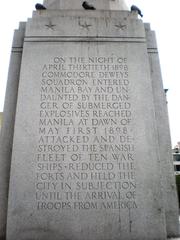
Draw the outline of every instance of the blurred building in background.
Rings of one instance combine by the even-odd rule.
[[[178,194],[179,202],[179,207],[180,205],[180,143],[179,141],[173,150],[173,160],[174,168],[176,179],[177,190]]]

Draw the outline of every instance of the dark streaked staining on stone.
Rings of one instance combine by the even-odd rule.
[[[96,8],[92,5],[90,4],[86,1],[85,0],[82,4],[82,7],[86,10],[96,10]]]
[[[132,222],[130,209],[129,207],[129,231],[131,234],[132,230]]]
[[[139,13],[138,14],[142,17],[143,17],[143,15],[141,11],[137,6],[133,5],[131,7],[131,12],[135,11]]]

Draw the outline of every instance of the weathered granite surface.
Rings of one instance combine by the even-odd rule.
[[[5,105],[4,121],[0,141],[0,218],[0,239],[5,240],[5,231],[7,219],[7,240],[60,240],[74,239],[79,240],[163,240],[171,236],[178,236],[178,212],[174,178],[171,159],[168,117],[160,70],[156,41],[149,24],[144,24],[135,13],[128,12],[124,1],[111,0],[89,1],[98,9],[94,11],[86,11],[81,8],[82,1],[62,0],[44,1],[44,5],[49,9],[45,11],[35,11],[26,24],[22,23],[19,30],[15,31],[10,67]],[[7,218],[7,206],[9,175],[10,179],[8,210]]]
[[[167,238],[170,240],[180,240],[180,238]]]
[[[10,168],[11,162],[12,146],[13,142],[14,126],[17,99],[18,91],[19,78],[21,62],[23,43],[23,38],[25,30],[25,23],[20,23],[19,29],[15,31],[12,47],[7,84],[5,100],[3,115],[3,121],[2,128],[0,132],[0,239],[4,239],[6,230],[7,212],[8,193],[9,187]]]
[[[158,146],[159,151],[161,166],[162,185],[164,197],[163,196],[164,201],[166,221],[167,232],[167,236],[172,237],[179,236],[179,222],[178,220],[179,216],[179,212],[176,187],[175,181],[174,170],[170,138],[170,134],[168,118],[166,98],[162,82],[162,78],[160,68],[157,46],[154,31],[151,30],[149,24],[145,24],[148,49],[149,58],[151,73],[153,91],[154,99],[155,113],[157,128],[158,135],[157,136],[158,142],[159,148]]]
[[[12,158],[8,214],[7,240],[24,240],[30,239],[47,240],[51,239],[106,240],[126,239],[143,240],[166,240],[166,232],[165,211],[161,183],[161,167],[158,146],[156,118],[155,113],[154,99],[144,25],[135,15],[127,11],[72,11],[48,10],[34,13],[33,18],[28,20],[26,27],[19,85]]]

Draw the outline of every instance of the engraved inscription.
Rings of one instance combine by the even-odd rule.
[[[97,57],[93,56],[85,57],[61,56],[53,56],[48,63],[43,63],[40,82],[39,115],[39,129],[37,129],[39,136],[35,161],[36,165],[35,184],[36,196],[36,208],[40,211],[54,211],[71,209],[78,210],[101,210],[118,209],[119,215],[119,223],[121,219],[120,213],[121,209],[126,210],[130,220],[130,233],[132,228],[131,213],[131,209],[137,208],[136,197],[136,183],[134,145],[134,137],[132,131],[131,90],[131,85],[128,76],[128,59],[123,56]]]

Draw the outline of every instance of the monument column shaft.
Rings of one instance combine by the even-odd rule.
[[[83,9],[82,6],[83,0],[44,0],[44,4],[47,8],[48,9],[57,9],[61,10],[66,9]],[[93,5],[98,10],[128,10],[128,8],[124,0],[92,0],[88,2]]]

